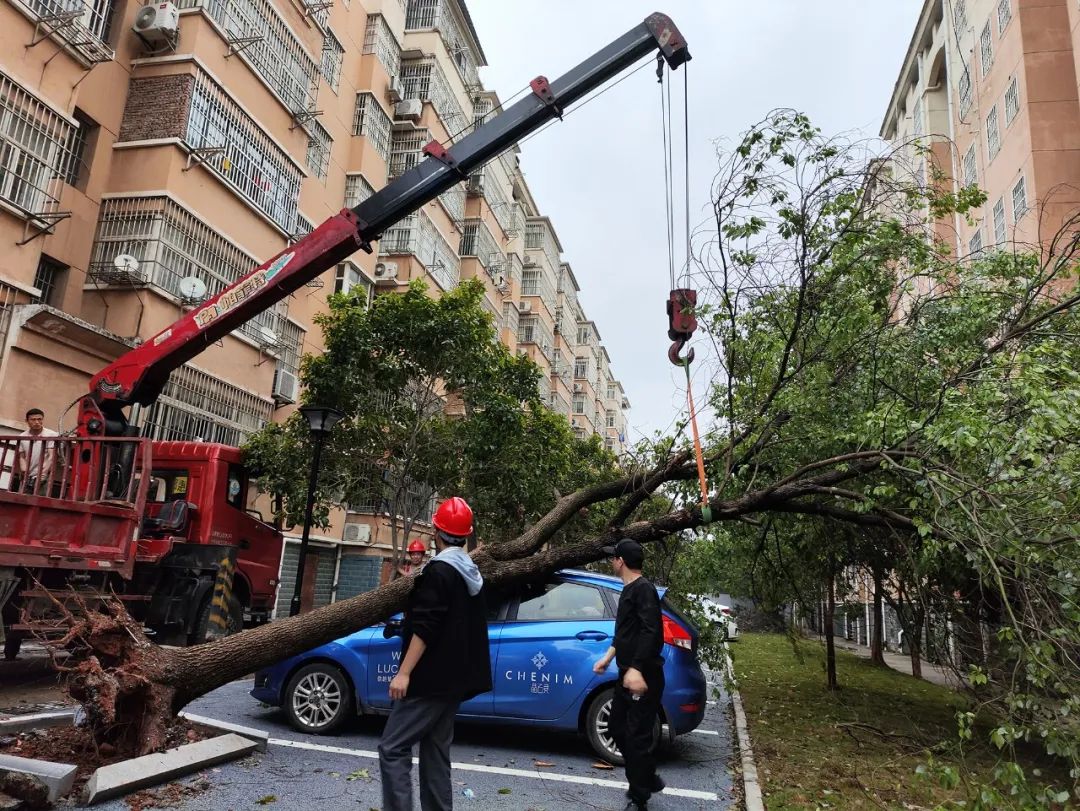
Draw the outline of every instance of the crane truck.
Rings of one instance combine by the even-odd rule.
[[[686,41],[669,17],[657,12],[553,82],[538,76],[525,96],[448,147],[434,140],[424,148],[425,159],[352,209],[343,209],[309,234],[95,374],[77,405],[76,430],[62,437],[0,437],[0,469],[10,469],[21,451],[25,469],[0,496],[0,603],[8,633],[5,654],[13,656],[23,635],[51,627],[47,617],[76,596],[86,602],[114,595],[158,640],[192,642],[239,630],[244,621],[267,621],[273,606],[283,546],[282,533],[247,509],[249,478],[239,449],[212,443],[149,440],[128,420],[132,405],[150,406],[162,391],[172,371],[356,251],[368,252],[383,233],[528,135],[622,71],[651,54],[674,70],[690,59]]]

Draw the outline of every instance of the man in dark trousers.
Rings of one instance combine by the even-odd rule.
[[[378,747],[383,796],[383,811],[413,811],[413,791],[411,773],[412,747],[419,742],[420,805],[423,811],[447,811],[453,807],[450,752],[455,716],[461,702],[492,689],[486,610],[481,572],[463,548],[473,531],[473,512],[464,500],[455,496],[440,505],[433,520],[437,554],[417,576],[409,597],[402,629],[402,656],[398,671],[388,686],[393,707]]]
[[[629,784],[627,809],[645,809],[652,794],[663,790],[665,784],[658,774],[652,749],[653,735],[664,687],[663,659],[661,655],[663,640],[660,600],[655,586],[641,574],[645,553],[638,542],[625,538],[613,546],[604,547],[603,551],[611,557],[614,571],[624,584],[619,600],[613,646],[594,665],[594,671],[601,675],[615,658],[619,676],[614,695],[610,717],[610,731],[625,760],[625,772]]]

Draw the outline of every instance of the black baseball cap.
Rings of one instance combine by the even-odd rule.
[[[641,545],[636,541],[629,538],[624,538],[613,545],[602,547],[602,551],[610,557],[620,557],[631,569],[640,569],[644,561],[644,551]]]

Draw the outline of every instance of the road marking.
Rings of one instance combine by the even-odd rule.
[[[452,762],[451,767],[456,770],[494,774],[584,785],[601,786],[624,791],[628,788],[628,783],[583,776],[491,766],[483,764],[463,763]],[[357,757],[377,760],[379,756],[375,751],[353,749],[286,739],[270,738],[269,743],[274,745]],[[719,794],[712,792],[666,787],[663,793],[672,796],[703,800],[719,801]],[[417,763],[419,758],[413,757],[413,763]]]
[[[720,736],[718,731],[709,730],[695,729],[691,731],[695,734],[698,734],[716,736]]]

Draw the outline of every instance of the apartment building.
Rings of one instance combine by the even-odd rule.
[[[427,141],[453,141],[498,108],[499,97],[483,88],[477,72],[487,62],[463,0],[184,0],[147,6],[131,0],[3,0],[0,4],[0,291],[0,422],[5,430],[23,430],[26,408],[42,407],[52,428],[72,429],[75,403],[93,373],[346,206],[353,206],[420,161]],[[424,279],[435,296],[466,279],[479,277],[500,339],[544,368],[544,397],[569,418],[575,345],[567,340],[585,318],[576,301],[577,283],[567,265],[570,334],[565,336],[558,317],[564,264],[554,226],[538,210],[526,184],[515,148],[382,235],[374,254],[357,253],[174,372],[160,400],[132,418],[151,437],[239,444],[268,422],[286,419],[296,407],[300,357],[323,349],[313,318],[325,309],[328,293],[361,287],[371,296],[401,289],[412,279]],[[389,532],[381,503],[371,502],[335,512],[330,529],[316,532],[304,604],[320,605],[376,585],[388,577]],[[297,557],[296,544],[289,543],[282,568],[280,592],[288,603]],[[431,495],[417,490],[421,511],[430,510]],[[587,430],[604,433],[594,413]]]
[[[972,255],[1006,242],[1045,243],[1080,204],[1080,103],[1078,97],[1080,42],[1080,4],[1073,0],[925,0],[880,132],[882,137],[901,146],[918,140],[930,154],[904,149],[919,180],[926,182],[930,165],[936,165],[952,184],[977,184],[989,197],[972,224],[959,216],[937,225],[938,235],[954,246],[958,256]]]

